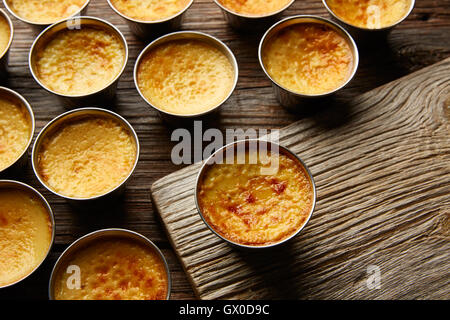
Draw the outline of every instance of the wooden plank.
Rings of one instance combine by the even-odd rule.
[[[301,120],[280,130],[280,143],[295,152],[306,162],[315,178],[318,194],[316,211],[304,231],[287,246],[270,253],[245,253],[232,248],[206,228],[195,207],[194,200],[195,179],[200,166],[196,164],[162,178],[152,185],[152,195],[168,234],[198,297],[205,299],[299,298],[308,299],[334,298],[357,299],[426,298],[450,298],[450,230],[450,137],[449,133],[450,81],[450,58],[442,62],[357,97],[352,103],[339,106],[342,117],[330,127],[326,117]],[[377,266],[381,273],[381,290],[371,290],[365,285],[368,278],[367,268],[372,265]]]
[[[70,206],[63,200],[47,192],[35,178],[30,167],[22,176],[14,178],[30,184],[42,192],[49,201],[56,215],[56,232],[55,245],[50,256],[37,273],[18,285],[0,291],[0,298],[10,298],[47,299],[47,284],[51,269],[60,253],[73,241],[84,234],[100,228],[115,227],[129,228],[147,236],[165,250],[174,278],[173,299],[193,298],[194,295],[178,261],[175,256],[153,209],[148,190],[154,181],[181,168],[170,161],[170,151],[174,144],[170,141],[171,129],[159,119],[157,113],[150,109],[139,96],[134,86],[132,75],[133,66],[140,51],[145,47],[146,43],[134,37],[123,20],[112,11],[105,0],[91,0],[87,14],[108,20],[115,25],[124,33],[130,48],[129,62],[119,84],[116,111],[127,119],[137,131],[141,144],[141,157],[120,208],[106,208],[101,212],[87,212]],[[360,94],[450,56],[450,0],[419,0],[407,20],[393,30],[386,41],[369,48],[360,48],[361,58],[360,68],[353,82],[338,97],[342,100],[350,100]],[[303,117],[288,112],[278,104],[273,95],[270,84],[259,67],[256,50],[261,34],[239,33],[227,26],[219,9],[211,0],[196,0],[187,14],[182,29],[203,31],[218,37],[231,47],[239,63],[240,75],[237,90],[223,108],[217,119],[209,124],[222,130],[229,128],[281,128]],[[34,110],[37,122],[36,135],[46,123],[65,110],[64,106],[38,86],[31,76],[27,63],[29,49],[35,37],[29,26],[13,18],[16,33],[11,52],[10,67],[10,80],[7,86],[21,93],[28,99]],[[330,17],[319,0],[296,1],[284,15],[311,14]]]

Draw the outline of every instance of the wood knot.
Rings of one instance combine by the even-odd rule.
[[[450,214],[449,212],[445,212],[443,216],[440,219],[438,225],[437,230],[439,233],[441,235],[447,238],[450,237]]]
[[[445,99],[443,107],[444,109],[444,115],[447,120],[450,120],[450,96],[448,96],[446,100]]]

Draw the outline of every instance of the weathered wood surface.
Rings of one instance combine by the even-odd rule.
[[[280,143],[298,154],[308,165],[315,179],[318,193],[316,210],[304,231],[285,247],[274,252],[246,253],[234,249],[216,236],[206,227],[198,214],[194,200],[195,181],[199,168],[198,164],[183,169],[157,181],[152,187],[152,195],[169,236],[198,296],[205,299],[224,298],[238,299],[317,298],[387,299],[398,298],[450,298],[450,117],[450,58],[443,62],[369,92],[339,106],[344,115],[333,127],[323,130],[322,123],[327,125],[327,119],[318,118],[302,120],[280,130]],[[377,266],[381,273],[381,290],[371,290],[366,286],[369,266]]]
[[[93,230],[109,227],[124,227],[140,232],[156,242],[163,250],[169,261],[174,280],[172,299],[194,298],[193,292],[175,256],[153,209],[148,190],[154,181],[181,168],[170,161],[170,152],[175,142],[170,142],[171,128],[161,122],[156,112],[148,108],[137,93],[132,80],[132,71],[135,59],[146,44],[135,38],[130,32],[124,21],[109,8],[105,0],[92,0],[87,14],[104,18],[113,23],[125,34],[130,48],[130,58],[126,71],[119,84],[116,111],[129,120],[138,133],[142,147],[140,162],[128,188],[121,208],[106,209],[101,212],[87,212],[72,208],[63,200],[52,195],[40,186],[30,168],[18,179],[35,186],[47,197],[55,212],[57,225],[55,243],[50,256],[41,268],[31,277],[19,285],[0,291],[0,298],[47,298],[47,285],[51,269],[58,256],[72,241]],[[410,17],[393,31],[386,42],[373,47],[360,49],[361,61],[359,70],[353,82],[338,97],[345,101],[395,79],[450,56],[450,1],[418,0]],[[183,29],[198,30],[215,35],[229,45],[236,55],[240,68],[240,76],[236,92],[224,106],[217,120],[208,124],[223,130],[227,128],[280,128],[304,117],[286,111],[275,101],[269,82],[260,69],[255,53],[261,34],[237,33],[227,26],[220,11],[211,0],[196,0],[186,17]],[[11,52],[11,74],[8,86],[18,91],[26,97],[33,107],[37,119],[36,135],[46,123],[65,110],[56,100],[37,85],[31,76],[27,64],[28,52],[35,36],[28,26],[13,18],[16,33]],[[329,17],[320,0],[298,0],[284,15],[313,14]],[[339,107],[331,106],[319,113],[331,116],[341,113]],[[328,131],[317,126],[318,131]]]

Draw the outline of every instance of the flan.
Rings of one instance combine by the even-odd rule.
[[[327,4],[332,12],[338,17],[348,24],[358,27],[372,29],[378,29],[388,27],[395,24],[404,18],[410,8],[411,0],[327,0]]]
[[[127,128],[117,121],[100,115],[91,115],[64,122],[55,129],[42,137],[42,142],[37,152],[37,169],[39,176],[46,186],[56,193],[67,197],[85,199],[103,195],[119,186],[130,174],[134,166],[137,155],[136,144],[132,135]]]
[[[88,0],[14,0],[7,0],[7,3],[10,9],[19,17],[30,22],[40,24],[52,24],[56,22],[70,17],[80,11]]]
[[[142,0],[138,1],[120,0],[110,0],[111,4],[122,14],[132,19],[148,22],[163,20],[175,15],[187,7],[191,0],[167,0],[163,1],[157,0]]]
[[[56,300],[165,300],[168,292],[168,278],[164,263],[156,251],[133,240],[117,238],[115,239],[99,239],[76,251],[61,268],[55,279],[54,294]],[[67,286],[67,282],[71,274],[66,272],[68,265],[78,266],[81,274],[81,284],[79,289]]]
[[[271,78],[281,86],[293,92],[308,95],[317,95],[329,93],[337,89],[345,83],[352,74],[354,57],[349,42],[340,34],[332,28],[321,23],[307,22],[289,26],[281,30],[268,40],[262,51],[262,58],[264,66]]]
[[[18,102],[16,100],[4,95],[0,95],[0,172],[9,167],[20,158],[28,146],[32,133],[32,123],[28,111],[25,106]]]
[[[8,22],[4,16],[0,14],[0,57],[2,57],[7,49],[11,36],[11,30],[10,26]]]
[[[73,96],[82,96],[97,92],[103,89],[115,80],[120,73],[125,63],[126,56],[124,44],[120,38],[115,34],[106,30],[101,29],[88,26],[83,26],[83,28],[71,30],[66,29],[56,33],[41,49],[36,52],[35,67],[36,76],[46,88],[62,95]]]
[[[232,90],[235,76],[233,67],[230,61],[220,50],[201,40],[173,40],[159,45],[149,51],[142,59],[138,67],[137,80],[138,87],[145,98],[154,106],[160,110],[174,114],[183,115],[199,114],[211,110],[225,100]]]
[[[233,12],[244,15],[255,16],[264,16],[272,14],[278,12],[286,7],[291,1],[289,0],[219,0],[218,2],[223,6]]]
[[[0,287],[12,284],[22,279],[30,274],[33,270],[39,266],[46,256],[52,241],[52,223],[50,215],[42,200],[30,192],[8,187],[9,188],[0,188]]]
[[[313,184],[306,171],[299,161],[288,155],[281,152],[277,155],[268,153],[270,161],[263,162],[256,151],[247,151],[245,156],[246,161],[238,162],[237,155],[233,164],[228,162],[208,165],[198,186],[198,203],[202,216],[211,228],[227,240],[238,244],[250,246],[265,246],[281,242],[295,234],[307,221],[311,213],[314,201]],[[252,162],[248,160],[253,158],[259,160]]]

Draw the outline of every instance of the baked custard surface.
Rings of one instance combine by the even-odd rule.
[[[89,198],[102,195],[117,187],[128,177],[134,165],[137,154],[135,143],[131,134],[126,128],[115,120],[100,116],[89,116],[64,123],[53,133],[45,137],[38,151],[37,169],[40,177],[49,188],[56,192],[65,196],[77,198]]]
[[[11,37],[11,31],[10,26],[6,18],[1,15],[0,16],[0,57],[2,57],[7,48],[8,45]]]
[[[284,28],[268,40],[262,52],[263,63],[268,73],[277,83],[286,88],[297,93],[311,95],[328,93],[338,88],[346,82],[351,74],[353,66],[353,55],[349,44],[346,39],[330,27],[317,23],[300,23]]]
[[[277,12],[287,6],[290,2],[290,0],[219,0],[219,3],[230,10],[235,12],[239,14],[259,16],[269,15],[269,14]]]
[[[145,21],[154,21],[163,20],[170,17],[175,15],[184,9],[189,4],[190,0],[142,0],[138,1],[120,0],[111,0],[111,4],[120,12],[124,15],[128,17],[136,20]]]
[[[327,3],[330,9],[340,18],[344,21],[352,25],[359,27],[373,29],[378,29],[390,26],[401,20],[407,13],[411,3],[410,0],[327,0]]]
[[[13,188],[0,188],[0,286],[11,284],[25,277],[33,271],[42,261],[46,256],[52,240],[52,227],[50,215],[41,200],[29,192],[20,190]]]
[[[125,62],[125,49],[121,39],[116,35],[107,31],[91,27],[83,26],[83,28],[78,30],[64,30],[59,32],[44,46],[42,50],[36,53],[35,69],[38,79],[48,88],[60,94],[72,96],[85,95],[96,92],[106,87],[115,79],[122,69]]]
[[[31,125],[27,109],[23,105],[8,98],[0,96],[0,171],[12,165],[23,153],[29,142],[31,134]]]
[[[252,164],[247,160],[244,164],[213,164],[208,167],[200,184],[198,196],[199,206],[204,218],[213,229],[225,238],[239,244],[254,246],[262,246],[280,242],[292,235],[306,223],[313,205],[314,197],[312,184],[303,166],[297,161],[286,155],[280,153],[278,160],[278,170],[262,173],[261,168],[269,170],[272,164],[263,164],[259,159],[257,163]],[[248,160],[251,153],[247,152],[246,157]]]
[[[54,292],[55,299],[60,300],[166,300],[168,289],[168,282],[165,266],[159,255],[153,249],[145,247],[136,241],[117,238],[118,239],[98,240],[77,251],[60,270],[56,277]],[[67,280],[71,274],[65,272],[70,264],[80,267],[81,277],[81,289],[68,289]]]
[[[17,16],[34,23],[44,23],[51,24],[69,17],[75,14],[83,7],[87,0],[6,0],[10,8]]]
[[[197,114],[208,111],[222,102],[228,95],[232,89],[234,81],[234,70],[228,58],[216,48],[202,41],[194,40],[174,40],[160,45],[149,51],[140,63],[137,76],[138,85],[143,95],[149,100],[151,104],[164,111],[180,115]]]

